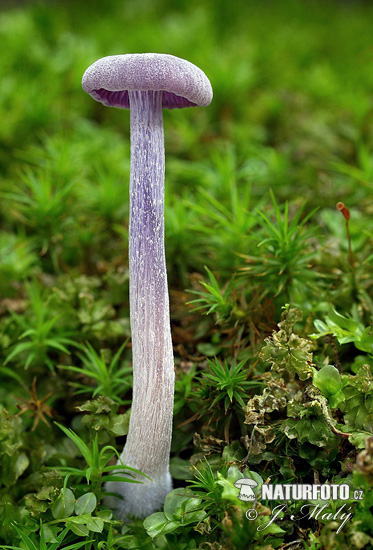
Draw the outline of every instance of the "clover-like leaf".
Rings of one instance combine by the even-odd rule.
[[[166,496],[164,507],[164,512],[166,516],[169,520],[177,519],[181,519],[184,510],[183,506],[191,497],[190,493],[185,496],[185,489],[175,489]],[[198,501],[195,505],[200,503],[200,499],[193,499]]]
[[[73,492],[69,489],[65,488],[53,503],[51,508],[52,514],[55,519],[60,519],[68,517],[72,515],[74,511],[75,499]]]
[[[43,530],[44,536],[44,538],[46,542],[57,543],[58,541],[58,535],[61,530],[61,527],[57,525],[58,526],[52,525],[42,525],[41,530]]]
[[[172,490],[166,497],[164,507],[164,512],[159,512],[152,514],[145,519],[143,524],[149,536],[154,537],[171,532],[183,526],[193,523],[197,523],[203,519],[207,513],[203,510],[197,509],[201,503],[201,499],[193,497],[187,489],[180,488]]]
[[[143,525],[148,534],[151,538],[174,531],[176,529],[180,526],[180,523],[175,521],[169,521],[163,512],[157,512],[150,515],[144,520]]]
[[[75,503],[75,512],[78,516],[84,514],[88,514],[92,513],[95,509],[97,505],[97,499],[94,493],[90,492],[79,497]]]
[[[81,537],[85,537],[89,534],[89,530],[87,526],[85,525],[75,524],[71,524],[70,527],[71,531],[75,534]]]
[[[101,518],[97,517],[92,517],[88,523],[87,524],[87,528],[91,531],[95,532],[100,533],[103,531],[104,526],[104,522]]]

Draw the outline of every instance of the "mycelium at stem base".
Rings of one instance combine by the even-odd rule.
[[[131,119],[131,161],[129,251],[130,293],[130,315],[132,339],[133,374],[133,397],[130,421],[126,444],[121,456],[123,464],[139,469],[152,479],[136,477],[142,484],[119,482],[106,483],[106,491],[120,494],[125,500],[110,498],[110,505],[115,508],[117,517],[123,519],[130,516],[144,517],[161,508],[165,497],[172,488],[172,482],[169,470],[169,460],[172,424],[174,385],[174,362],[171,336],[164,241],[164,173],[165,169],[162,106],[162,91],[130,91],[129,96]]]

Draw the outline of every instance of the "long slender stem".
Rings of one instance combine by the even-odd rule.
[[[121,458],[124,464],[137,468],[152,478],[153,482],[146,481],[145,485],[121,483],[119,492],[126,498],[121,507],[121,517],[129,514],[144,516],[159,508],[172,486],[169,470],[169,460],[172,426],[174,383],[174,366],[170,324],[166,266],[164,244],[164,144],[162,110],[162,92],[129,92],[131,119],[131,165],[130,198],[129,259],[130,281],[130,313],[132,340],[133,372],[133,398],[128,436]],[[111,486],[110,491],[119,489]]]

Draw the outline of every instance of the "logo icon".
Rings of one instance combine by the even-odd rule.
[[[252,479],[246,478],[242,478],[237,480],[234,484],[236,488],[240,489],[240,493],[239,493],[238,497],[241,501],[248,502],[254,502],[256,498],[253,489],[255,487],[259,484]]]

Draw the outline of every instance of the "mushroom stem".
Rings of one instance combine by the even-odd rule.
[[[131,161],[129,250],[130,292],[130,313],[132,340],[133,378],[133,397],[128,436],[121,458],[124,464],[140,470],[150,477],[152,482],[142,476],[138,477],[142,484],[109,482],[106,490],[119,493],[125,501],[117,501],[117,516],[123,519],[129,515],[144,517],[162,506],[165,496],[173,488],[169,468],[169,459],[172,429],[174,382],[174,365],[171,335],[164,240],[164,177],[165,163],[162,106],[162,91],[129,91],[131,119]]]

